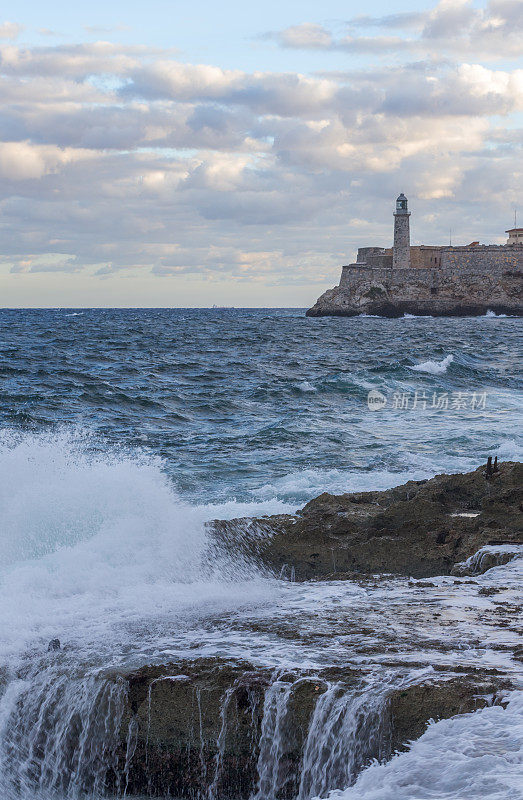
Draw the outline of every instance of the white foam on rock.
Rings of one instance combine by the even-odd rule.
[[[329,800],[431,800],[521,800],[523,796],[523,692],[512,692],[507,708],[498,705],[430,724],[425,734],[412,745],[409,751],[396,756],[386,764],[374,763],[361,774],[353,786],[345,790],[330,793]]]

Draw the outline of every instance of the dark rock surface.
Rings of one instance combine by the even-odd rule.
[[[342,289],[332,289],[322,295],[311,308],[306,311],[306,316],[311,317],[337,316],[342,317],[354,317],[363,314],[394,319],[402,317],[406,314],[417,316],[450,317],[484,316],[489,310],[498,315],[517,316],[523,316],[521,303],[516,306],[487,301],[480,303],[441,301],[428,300],[424,301],[414,300],[388,300],[370,299],[363,305],[356,305],[352,303],[348,292]]]
[[[216,548],[232,549],[276,574],[294,575],[297,580],[349,577],[351,573],[392,573],[422,577],[450,574],[454,565],[465,560],[490,542],[517,543],[522,541],[523,499],[523,467],[522,463],[504,462],[490,478],[486,478],[484,466],[468,474],[440,475],[426,481],[413,481],[389,490],[336,495],[324,493],[310,502],[294,515],[279,515],[257,519],[245,518],[228,521],[215,521],[209,525]],[[478,516],[459,516],[464,513]]]
[[[115,773],[120,775],[120,787],[127,786],[127,793],[150,796],[249,798],[256,789],[258,777],[257,765],[266,692],[275,678],[270,672],[245,663],[228,663],[214,658],[194,661],[148,666],[123,676],[129,686]],[[357,766],[359,770],[374,757],[387,758],[423,733],[430,719],[439,719],[474,710],[499,699],[498,692],[506,685],[502,678],[476,671],[444,679],[437,676],[434,681],[389,691],[375,716],[368,715],[365,706],[360,722],[371,727],[362,733],[363,746]],[[289,800],[297,795],[304,746],[315,705],[330,684],[336,683],[341,692],[357,692],[361,685],[359,674],[348,668],[325,670],[320,675],[305,671],[301,674],[291,673],[279,676],[281,691],[290,690],[286,714],[279,731],[282,741],[278,798]]]

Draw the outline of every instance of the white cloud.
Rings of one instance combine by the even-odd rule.
[[[332,43],[332,36],[326,28],[316,23],[302,23],[304,24],[288,27],[281,35],[281,43],[283,46],[299,48],[324,48],[329,47]]]
[[[4,39],[13,40],[17,38],[23,30],[23,26],[17,23],[10,22],[6,22],[0,23],[0,39]]]
[[[430,54],[437,57],[443,52],[460,57],[469,55],[477,58],[498,59],[517,58],[523,54],[523,3],[519,0],[493,0],[484,8],[476,8],[471,0],[441,0],[434,8],[424,12],[411,12],[394,14],[381,17],[359,16],[347,23],[347,34],[337,38],[325,27],[310,21],[269,35],[283,47],[306,49],[325,49],[340,50],[357,54],[380,54],[409,52],[413,54]],[[374,28],[405,31],[416,35],[376,36],[365,36],[354,32],[365,28],[370,29]]]
[[[224,280],[321,283],[362,244],[390,244],[390,209],[386,203],[404,189],[411,198],[414,238],[437,242],[448,229],[448,215],[459,215],[465,240],[483,238],[474,226],[482,216],[503,232],[505,209],[518,199],[523,184],[519,114],[523,108],[523,70],[483,63],[479,51],[502,60],[516,49],[514,32],[521,31],[521,3],[499,0],[480,10],[463,0],[458,3],[441,2],[430,12],[353,20],[347,36],[338,38],[316,23],[293,26],[279,40],[287,46],[380,54],[394,50],[394,63],[328,75],[230,70],[211,64],[187,64],[167,52],[102,42],[26,48],[8,44],[0,48],[0,101],[3,107],[0,149],[0,215],[10,235],[2,237],[0,257],[17,273],[97,271],[100,276],[123,271],[173,275],[220,275]],[[399,58],[424,47],[430,54],[415,62]],[[453,59],[430,56],[435,51],[452,53]],[[477,58],[468,57],[475,43],[481,43]]]
[[[42,146],[34,145],[28,142],[0,142],[0,177],[14,181],[22,181],[41,178],[45,175],[58,170],[62,167],[75,161],[90,159],[97,156],[94,152],[83,149],[60,148],[55,146]]]

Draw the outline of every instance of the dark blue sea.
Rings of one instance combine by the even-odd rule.
[[[517,625],[523,559],[515,559],[470,580],[444,575],[422,582],[390,574],[295,583],[290,569],[274,576],[227,550],[218,558],[210,538],[208,521],[293,512],[318,493],[385,488],[445,471],[469,471],[488,459],[521,459],[521,320],[493,315],[464,319],[307,318],[302,309],[108,310],[0,310],[0,799],[4,800],[96,800],[107,796],[107,775],[116,770],[122,798],[134,749],[135,722],[126,722],[127,674],[145,665],[167,665],[167,673],[186,681],[187,662],[236,664],[273,675],[265,691],[257,767],[259,782],[256,800],[280,798],[280,763],[285,767],[286,737],[293,734],[286,715],[303,674],[322,675],[325,668],[360,677],[357,688],[330,683],[316,706],[303,744],[300,799],[377,800],[512,800],[520,795],[523,748],[523,692],[511,691],[500,704],[432,724],[411,749],[384,764],[374,762],[358,774],[371,732],[384,717],[390,691],[477,673],[502,676],[506,686],[523,688]],[[213,778],[207,795],[189,781],[184,796],[223,800],[213,790],[221,773],[220,747],[227,739],[228,690],[224,693]],[[124,737],[125,763],[116,768],[113,756]],[[195,686],[194,708],[200,705],[200,689]]]
[[[109,448],[158,457],[180,495],[192,502],[280,499],[299,503],[324,490],[336,491],[390,485],[411,477],[425,477],[443,470],[466,470],[484,461],[489,454],[512,459],[519,453],[522,320],[492,316],[461,319],[406,318],[393,320],[366,317],[310,319],[297,309],[225,310],[63,310],[5,310],[0,312],[0,360],[2,441],[6,444],[20,436],[68,437],[75,447],[94,451]],[[366,399],[373,388],[388,399],[384,407],[371,413]]]

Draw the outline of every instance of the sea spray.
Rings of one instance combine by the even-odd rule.
[[[144,662],[161,637],[197,625],[209,615],[223,614],[264,601],[270,586],[246,560],[223,554],[208,559],[209,545],[205,522],[211,513],[208,508],[189,506],[176,495],[159,459],[114,449],[100,453],[92,438],[68,432],[39,435],[2,432],[0,439],[0,524],[3,534],[0,544],[0,665],[2,669],[0,703],[0,797],[25,800],[74,799],[82,794],[103,792],[107,773],[112,769],[123,696],[123,682],[103,679],[101,672],[123,658]],[[136,725],[130,729],[123,775],[112,775],[111,786],[126,785],[136,746]],[[63,649],[46,654],[49,641],[59,639]],[[228,511],[233,515],[238,507],[231,503]]]
[[[448,367],[454,360],[454,356],[450,354],[440,361],[426,361],[414,366],[409,367],[410,370],[436,375],[441,375],[446,373]]]
[[[427,731],[405,753],[401,753],[385,764],[374,763],[361,773],[353,787],[329,794],[329,800],[436,800],[468,800],[484,798],[490,800],[521,800],[523,796],[521,777],[523,773],[523,691],[509,693],[507,707],[497,705],[429,724]]]
[[[333,683],[319,698],[310,723],[304,751],[298,800],[309,800],[314,797],[323,797],[330,790],[351,785],[364,764],[375,758],[379,759],[389,754],[390,747],[388,727],[385,718],[386,694],[376,686],[368,686],[359,691],[347,691],[346,687]]]
[[[30,646],[43,651],[54,637],[90,657],[139,638],[143,643],[154,638],[166,619],[196,617],[212,609],[214,613],[264,599],[269,588],[253,565],[227,554],[209,559],[209,539],[204,525],[210,515],[226,512],[233,516],[250,509],[232,504],[212,510],[203,506],[192,506],[179,499],[157,458],[115,450],[92,452],[93,442],[75,434],[30,435],[0,442],[0,515],[2,568],[0,572],[0,656],[16,660]]]
[[[9,683],[1,700],[0,711],[0,795],[7,800],[33,800],[37,798],[63,797],[72,800],[86,796],[95,797],[104,793],[108,783],[108,773],[112,772],[110,784],[118,786],[116,753],[125,697],[125,685],[122,679],[110,680],[99,675],[73,676],[70,671],[70,663],[57,666],[39,665],[22,679],[15,679]]]

